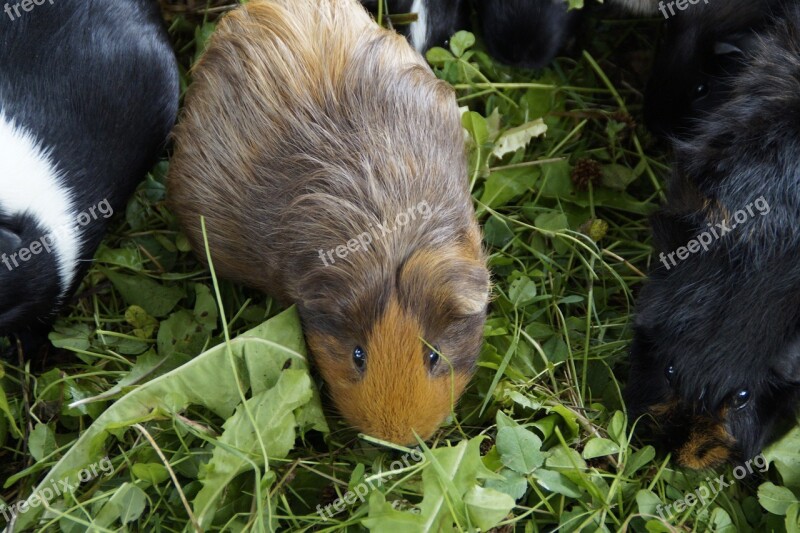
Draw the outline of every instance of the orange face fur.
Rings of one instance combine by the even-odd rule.
[[[364,347],[367,357],[366,367],[357,380],[352,379],[358,371],[350,362],[351,346],[343,345],[334,338],[310,334],[308,338],[312,352],[321,356],[315,358],[328,386],[337,408],[350,423],[364,433],[389,441],[406,445],[416,443],[415,434],[424,439],[429,438],[453,409],[470,376],[447,365],[447,353],[441,354],[442,372],[430,372],[426,360],[432,348],[424,341],[421,324],[400,307],[395,299],[388,304],[385,314],[375,326]]]
[[[379,290],[365,293],[351,305],[331,305],[332,301],[344,302],[346,298],[327,298],[323,315],[315,315],[301,307],[301,315],[305,314],[306,334],[315,362],[327,384],[336,407],[351,425],[372,436],[404,445],[416,443],[415,434],[424,439],[429,438],[453,409],[472,373],[480,350],[489,292],[489,274],[481,260],[479,240],[468,244],[436,250],[419,250],[401,264],[394,276],[381,281]],[[345,318],[326,328],[324,323],[333,317]],[[356,348],[363,357],[353,358]],[[348,289],[353,292],[359,290],[352,284]]]

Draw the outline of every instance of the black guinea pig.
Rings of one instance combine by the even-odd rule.
[[[645,120],[648,127],[657,134],[684,137],[690,134],[696,122],[729,98],[737,75],[741,71],[746,53],[757,44],[757,35],[792,4],[783,0],[728,0],[721,2],[688,4],[684,10],[664,8],[667,18],[665,34],[658,51],[645,97]]]
[[[564,0],[474,0],[475,7],[483,38],[489,53],[498,61],[507,65],[522,68],[539,68],[548,64],[563,48],[572,35],[572,30],[577,20],[577,11],[568,11],[568,3]]]
[[[155,0],[61,0],[42,4],[8,3],[0,17],[0,335],[28,332],[44,333],[57,312],[77,287],[104,235],[110,215],[124,208],[126,200],[154,162],[169,133],[177,113],[179,85],[176,61]]]
[[[417,15],[417,20],[407,25],[399,25],[395,28],[405,36],[417,51],[424,54],[427,50],[435,46],[447,46],[451,37],[459,31],[469,29],[470,25],[470,6],[468,0],[362,0],[362,4],[374,14],[378,12],[378,2],[384,2],[385,14],[403,14],[408,13]]]
[[[696,123],[694,135],[675,143],[676,160],[667,206],[652,219],[659,256],[649,278],[638,299],[630,375],[625,395],[631,419],[650,414],[641,421],[672,451],[679,465],[697,469],[750,459],[786,427],[794,423],[800,383],[800,115],[800,6],[794,5],[755,38],[731,87],[729,98]]]

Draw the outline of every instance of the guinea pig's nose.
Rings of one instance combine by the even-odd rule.
[[[676,448],[675,453],[678,463],[684,467],[699,470],[717,467],[727,461],[734,456],[735,439],[727,431],[723,423],[719,423],[707,417],[696,417],[692,423],[688,436],[684,442]]]

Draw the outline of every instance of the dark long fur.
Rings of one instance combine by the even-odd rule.
[[[538,68],[547,65],[561,50],[570,37],[572,28],[576,22],[577,12],[567,10],[567,3],[563,0],[475,0],[475,6],[486,46],[490,54],[497,60],[508,65],[526,68]]]
[[[645,117],[648,128],[660,134],[676,136],[690,135],[698,119],[703,120],[707,114],[729,99],[738,74],[744,66],[743,60],[756,44],[756,36],[771,24],[775,18],[780,18],[791,3],[784,0],[725,0],[724,2],[712,1],[707,4],[702,1],[683,10],[673,9],[675,14],[669,16],[664,37],[658,51],[645,99]]]
[[[161,150],[177,113],[178,81],[176,62],[155,0],[61,0],[36,7],[18,17],[0,12],[0,111],[18,126],[24,128],[48,152],[71,194],[76,214],[106,201],[118,212]],[[37,255],[13,270],[0,264],[0,335],[27,330],[45,330],[63,300],[75,290],[105,232],[107,220],[103,216],[80,229],[79,267],[70,287],[64,287],[57,271],[57,252]],[[0,253],[11,254],[46,235],[50,231],[28,212],[4,209],[4,191],[0,190]],[[24,189],[26,176],[13,177]]]
[[[656,416],[656,432],[677,455],[678,463],[695,468],[709,467],[726,460],[743,460],[756,454],[776,433],[782,424],[793,423],[800,385],[800,147],[800,7],[792,6],[772,27],[757,36],[731,89],[730,98],[697,124],[697,133],[691,139],[676,143],[677,162],[666,207],[652,219],[658,249],[668,255],[701,233],[762,197],[769,206],[710,245],[708,252],[695,253],[668,269],[659,262],[639,297],[627,395],[629,413],[633,419],[648,412]],[[742,392],[747,390],[749,401],[736,403]]]

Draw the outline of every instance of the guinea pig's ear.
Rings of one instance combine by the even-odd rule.
[[[426,301],[436,308],[438,312],[457,317],[465,317],[485,313],[489,302],[490,286],[490,274],[482,261],[472,257],[467,248],[455,246],[444,250],[420,250],[411,255],[400,270],[398,288],[401,299],[409,302]]]
[[[714,43],[714,52],[715,56],[720,56],[743,55],[756,43],[757,35],[753,32],[741,32],[728,35]]]
[[[790,383],[800,383],[800,333],[796,333],[794,337],[787,343],[780,353],[776,354],[774,362],[771,367],[773,372],[784,381]]]
[[[13,229],[3,226],[0,222],[0,254],[12,252],[22,247],[22,241],[20,236]]]
[[[463,260],[454,263],[450,275],[443,280],[444,286],[448,288],[451,301],[453,314],[457,316],[470,316],[485,313],[489,302],[490,286],[489,274],[485,266],[475,261]]]

